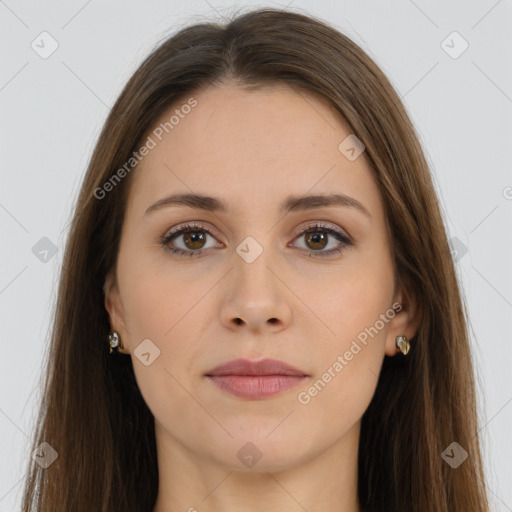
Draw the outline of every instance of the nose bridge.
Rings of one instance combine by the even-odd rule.
[[[223,321],[231,325],[245,323],[252,329],[258,329],[263,327],[267,324],[281,324],[289,322],[291,312],[286,291],[286,287],[277,276],[278,272],[278,256],[273,254],[271,239],[264,230],[260,230],[257,236],[248,235],[239,243],[233,256],[233,269],[230,273],[228,288],[222,308]]]
[[[237,293],[248,294],[247,300],[254,302],[263,300],[267,301],[271,298],[275,298],[276,289],[275,277],[273,273],[270,269],[276,265],[276,255],[273,255],[273,250],[270,240],[271,237],[262,232],[256,237],[249,235],[240,242],[236,248],[235,266],[232,278],[234,280],[233,285],[237,289]]]

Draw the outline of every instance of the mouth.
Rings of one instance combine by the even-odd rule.
[[[257,362],[245,359],[238,359],[216,367],[204,375],[222,391],[241,398],[254,400],[269,397],[293,388],[309,377],[307,373],[281,361],[270,359],[265,359]]]

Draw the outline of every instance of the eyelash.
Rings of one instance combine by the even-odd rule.
[[[333,236],[341,242],[337,248],[326,251],[309,251],[308,255],[312,257],[325,257],[340,253],[347,247],[353,245],[353,241],[343,233],[327,225],[320,223],[316,223],[295,233],[295,237],[308,234],[312,232],[323,231]],[[194,223],[190,224],[186,224],[166,235],[161,238],[161,246],[172,254],[176,254],[180,256],[197,257],[209,249],[189,250],[184,250],[177,248],[169,247],[169,242],[188,232],[203,231],[213,237],[214,235],[207,229],[200,225]]]

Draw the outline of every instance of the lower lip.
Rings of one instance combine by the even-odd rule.
[[[216,375],[207,377],[222,390],[241,398],[252,399],[259,399],[275,395],[281,392],[291,389],[307,378],[303,376],[272,375],[252,376],[229,375]]]

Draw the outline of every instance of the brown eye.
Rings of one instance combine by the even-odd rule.
[[[309,251],[309,256],[316,257],[331,256],[339,253],[349,246],[354,245],[351,239],[342,232],[332,227],[320,224],[316,224],[306,229],[297,233],[297,237],[304,240],[304,245],[302,248]],[[323,250],[329,245],[334,245],[328,250]]]
[[[198,230],[196,231],[190,231],[182,233],[184,243],[187,248],[193,250],[202,249],[204,244],[206,241],[206,237],[203,231]]]
[[[297,238],[304,240],[305,245],[303,249],[308,251],[310,256],[331,256],[339,253],[349,246],[354,245],[352,241],[346,234],[331,227],[320,224],[317,224],[297,233]],[[184,225],[181,229],[174,230],[169,234],[161,237],[161,244],[165,250],[180,256],[198,256],[206,252],[209,247],[205,247],[208,237],[215,238],[208,229],[203,228],[199,225]],[[329,250],[323,250],[328,246],[333,244],[334,242],[334,247]]]
[[[209,248],[205,246],[208,237],[214,238],[210,231],[198,225],[192,224],[194,225],[184,225],[181,229],[175,230],[161,239],[161,244],[165,249],[173,254],[177,254],[181,256],[198,256]]]
[[[319,231],[314,232],[310,232],[305,234],[306,245],[308,243],[308,247],[315,250],[323,249],[327,245],[328,241],[326,234]]]

